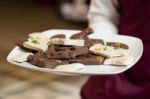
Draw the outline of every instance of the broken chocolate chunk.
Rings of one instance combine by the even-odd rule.
[[[65,46],[51,45],[48,49],[47,53],[46,51],[46,56],[49,58],[62,59],[71,58],[75,58],[75,57],[80,55],[84,55],[88,53],[88,48],[86,47],[72,46]]]
[[[128,45],[122,43],[114,42],[107,42],[106,44],[107,46],[111,46],[115,48],[116,49],[121,48],[125,49],[129,49]]]
[[[88,27],[89,28],[85,28],[81,33],[82,34],[88,35],[93,33],[94,31],[92,28]]]
[[[88,28],[85,29],[79,33],[75,34],[70,37],[72,39],[83,39],[85,40],[89,37],[86,37],[94,32],[94,30],[93,29],[88,27]]]
[[[24,47],[23,44],[25,42],[29,39],[26,38],[22,38],[22,39],[17,40],[16,39],[15,44],[18,46],[22,49],[26,51],[36,53],[37,51]]]
[[[85,42],[85,46],[89,47],[88,48],[94,45],[94,44],[98,44],[99,43],[103,45],[104,45],[104,41],[101,39],[87,39]]]
[[[63,34],[56,34],[58,35],[54,35],[50,38],[65,38],[67,37]]]
[[[85,55],[79,56],[78,57],[71,59],[69,59],[69,62],[72,63],[81,63],[85,65],[98,65],[102,64],[105,58],[105,57],[98,55],[89,54]]]
[[[41,52],[39,52],[33,55],[30,55],[28,58],[28,62],[30,62],[30,63],[39,67],[45,68],[49,68],[53,69],[57,66],[59,65],[68,64],[68,61],[67,60],[63,60],[49,59],[46,57],[45,53]]]
[[[22,47],[23,47],[23,43],[27,41],[29,39],[25,38],[21,38],[23,39],[16,40],[15,43],[17,46]]]

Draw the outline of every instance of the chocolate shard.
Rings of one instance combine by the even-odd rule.
[[[79,33],[75,34],[70,37],[72,39],[84,39],[85,40],[89,37],[86,37],[94,32],[95,31],[91,28],[90,27],[86,28],[82,31]]]
[[[25,38],[21,38],[23,39],[16,40],[15,43],[17,46],[22,47],[23,47],[23,43],[27,41],[29,39]]]
[[[49,38],[65,38],[67,37],[63,34],[56,34],[58,35],[54,35],[51,37]]]
[[[94,31],[92,28],[88,27],[89,28],[85,28],[81,33],[82,34],[89,35],[95,32]]]
[[[29,39],[26,38],[21,38],[23,39],[19,39],[15,41],[15,45],[26,51],[36,53],[37,51],[24,47],[23,44],[25,42]]]
[[[69,59],[69,62],[72,63],[81,63],[85,65],[98,65],[103,64],[105,57],[99,55],[87,54],[88,55],[79,56],[75,58],[71,59]]]
[[[101,43],[100,44],[104,45],[104,41],[101,39],[87,39],[85,42],[85,46],[87,46],[89,48],[95,44]]]
[[[118,48],[129,49],[129,46],[125,44],[116,42],[107,42],[106,45],[109,46],[113,46],[114,48]]]
[[[88,53],[88,48],[86,47],[72,46],[65,46],[51,45],[48,49],[47,53],[46,51],[46,56],[49,58],[62,59],[75,58],[75,57],[80,55],[84,55]]]
[[[30,55],[28,58],[28,62],[30,62],[30,63],[39,67],[45,68],[49,68],[54,69],[56,66],[64,64],[68,64],[69,62],[67,60],[63,60],[49,59],[46,57],[45,53],[41,52],[39,52],[33,55]]]

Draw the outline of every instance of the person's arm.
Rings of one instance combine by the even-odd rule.
[[[88,17],[89,23],[89,27],[93,28],[95,32],[102,33],[108,33],[117,34],[118,32],[119,15],[119,14],[117,10],[118,4],[117,5],[117,0],[91,0],[90,11],[89,9]]]

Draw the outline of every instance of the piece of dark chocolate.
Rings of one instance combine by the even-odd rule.
[[[81,63],[85,65],[98,65],[103,64],[103,60],[104,62],[105,57],[98,55],[88,54],[86,55],[78,56],[78,57],[71,59],[69,59],[69,62],[72,63]]]
[[[32,49],[29,49],[23,46],[23,43],[27,41],[29,39],[25,38],[23,38],[15,41],[15,45],[26,51],[35,53],[38,52]]]
[[[50,59],[48,59],[45,54],[46,53],[40,52],[37,53],[33,55],[30,55],[28,58],[28,62],[30,62],[30,63],[39,67],[45,68],[49,68],[54,69],[56,66],[66,64],[70,63],[66,60],[62,60]]]
[[[129,46],[125,44],[116,42],[106,42],[107,47],[108,46],[112,46],[117,49],[118,48],[129,49]]]
[[[23,47],[23,43],[27,41],[29,39],[25,38],[21,38],[23,39],[16,40],[15,43],[17,46],[22,47]]]
[[[81,34],[89,35],[95,32],[94,31],[92,28],[88,27],[89,28],[84,28],[86,29],[82,30]]]
[[[89,47],[88,48],[94,45],[94,44],[98,44],[99,43],[103,45],[104,45],[104,41],[101,39],[88,39],[86,40],[85,41],[85,46]]]
[[[67,37],[63,34],[56,34],[58,35],[54,35],[50,38],[65,38]]]
[[[49,58],[62,59],[71,58],[75,58],[75,57],[80,55],[84,55],[88,53],[88,48],[86,47],[72,46],[65,46],[51,45],[48,49],[48,51],[46,51],[46,56]]]
[[[86,28],[82,31],[79,33],[75,34],[70,37],[72,39],[84,39],[85,40],[89,37],[86,37],[94,32],[95,31],[91,28],[90,27]]]

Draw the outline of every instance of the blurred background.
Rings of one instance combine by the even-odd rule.
[[[24,37],[28,34],[34,32],[40,32],[51,29],[71,29],[80,30],[87,27],[87,20],[86,16],[88,11],[89,0],[0,0],[0,56],[0,99],[80,99],[79,93],[81,87],[84,83],[88,77],[74,76],[65,76],[59,75],[40,72],[22,68],[10,64],[5,60],[10,51],[15,47],[14,42],[16,39]]]

